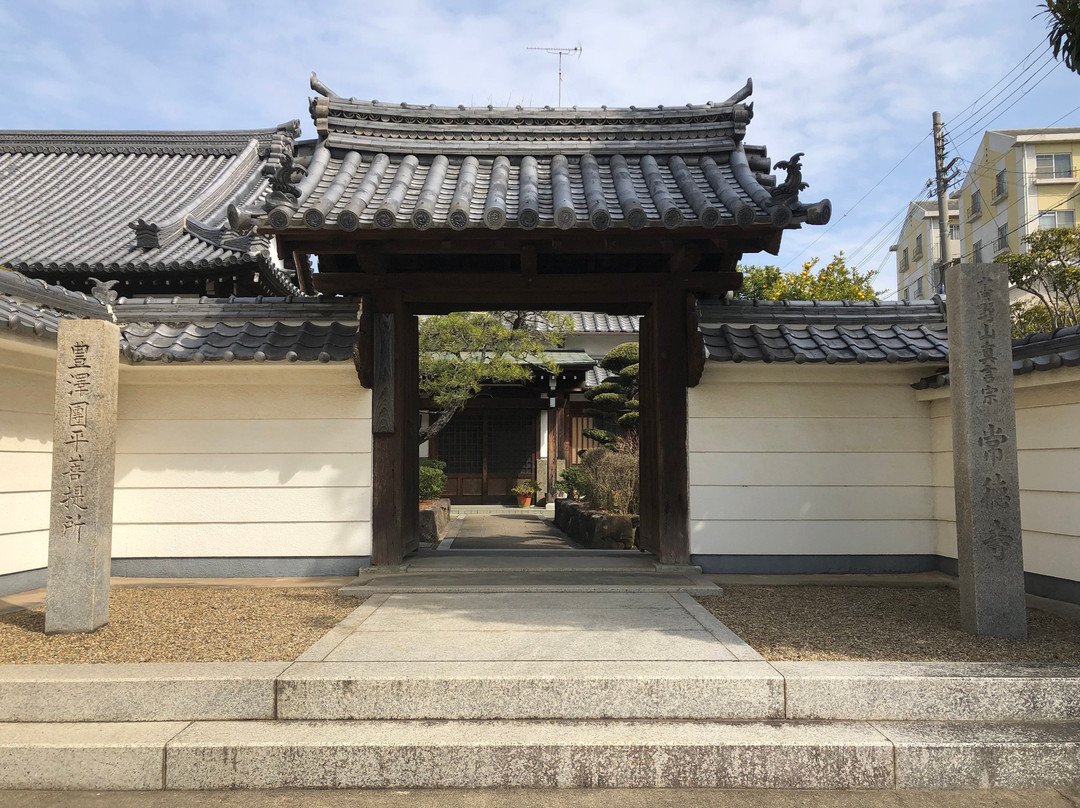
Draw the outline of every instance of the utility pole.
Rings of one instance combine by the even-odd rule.
[[[572,53],[577,53],[579,57],[582,51],[580,43],[574,47],[546,47],[542,46],[538,47],[530,46],[527,50],[541,51],[558,56],[558,100],[557,107],[561,107],[561,92],[563,80],[562,61],[564,55],[568,55]]]
[[[946,150],[944,129],[940,112],[933,112],[933,134],[935,157],[936,186],[939,218],[940,268],[937,286],[943,286],[945,269],[951,261],[949,233],[950,229],[948,213],[948,189],[949,179],[946,175],[948,171],[956,161],[954,160],[947,168],[945,164]]]

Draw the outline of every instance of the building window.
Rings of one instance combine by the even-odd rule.
[[[1071,178],[1073,174],[1071,162],[1071,154],[1066,153],[1062,154],[1052,154],[1036,155],[1036,179],[1052,179]]]
[[[916,300],[924,300],[924,281],[921,275],[916,281]]]
[[[995,245],[995,249],[999,252],[1009,250],[1008,233],[1008,225],[1000,225],[997,230],[997,239]]]
[[[969,212],[969,216],[974,217],[981,215],[981,196],[978,189],[972,190]]]
[[[1008,191],[1007,187],[1006,172],[1004,169],[997,172],[995,182],[995,198],[999,199],[1006,196]]]
[[[911,297],[910,296],[910,289],[906,287],[905,287],[903,295],[904,300],[906,301],[910,301]]]
[[[1075,213],[1071,210],[1051,210],[1049,211],[1041,211],[1039,217],[1039,229],[1060,228],[1075,228]]]
[[[961,230],[959,224],[949,224],[949,239],[952,240],[959,241],[961,238]]]
[[[972,262],[977,264],[983,262],[982,249],[982,241],[980,240],[974,242],[972,252]]]
[[[922,234],[918,234],[916,237],[914,252],[915,259],[921,258],[923,254],[923,238]]]
[[[902,252],[901,267],[901,271],[906,273],[909,269],[909,257],[908,248],[904,247]]]

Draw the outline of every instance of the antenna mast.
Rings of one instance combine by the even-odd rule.
[[[581,44],[574,47],[556,47],[532,46],[525,48],[528,50],[541,51],[558,56],[558,102],[557,106],[561,108],[561,92],[563,80],[562,61],[564,55],[568,55],[572,53],[576,53],[580,56],[582,49]]]

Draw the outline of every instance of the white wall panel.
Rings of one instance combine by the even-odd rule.
[[[46,357],[17,354],[0,340],[0,575],[45,567],[47,558],[50,511],[53,391],[52,373],[55,360]]]
[[[121,375],[113,555],[117,557],[226,557],[366,555],[370,553],[371,481],[370,393],[360,387],[350,366],[280,367],[232,365],[206,368],[125,368]]]
[[[155,526],[151,531],[142,525],[115,525],[113,539],[113,557],[118,558],[274,557],[369,555],[371,551],[371,528],[369,522],[324,522],[320,523],[263,523],[256,525],[248,523],[218,523],[199,525],[167,524]]]
[[[48,529],[20,533],[0,534],[0,575],[44,568],[47,564],[48,552]]]
[[[931,519],[882,521],[845,519],[832,521],[793,520],[789,521],[691,520],[692,552],[696,554],[787,555],[864,554],[879,555],[908,554],[931,554],[935,552],[935,524]]]
[[[935,550],[929,404],[918,400],[910,386],[912,374],[868,368],[731,366],[708,363],[702,384],[690,391],[691,552],[695,554],[802,555],[854,554],[859,555],[932,554]]]

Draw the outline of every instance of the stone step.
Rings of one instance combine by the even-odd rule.
[[[48,724],[0,724],[0,788],[81,789],[429,788],[674,787],[862,789],[1056,788],[1080,785],[1080,722],[1061,723],[740,721],[478,721],[251,721]]]
[[[275,718],[276,679],[293,663],[285,662],[261,663],[159,663],[50,665],[46,664],[0,665],[0,722],[144,722]]]
[[[1054,667],[969,663],[755,662],[752,650],[729,640],[729,649],[748,652],[727,661],[570,660],[552,661],[318,661],[343,640],[329,635],[323,651],[294,663],[186,663],[107,665],[0,665],[0,722],[128,722],[287,719],[772,719],[904,721],[1019,721],[1056,722],[1080,720],[1080,666]]]
[[[278,679],[277,717],[297,720],[396,719],[780,719],[784,712],[784,680],[767,662],[664,662],[630,661],[577,662],[530,661],[526,662],[297,662]]]

